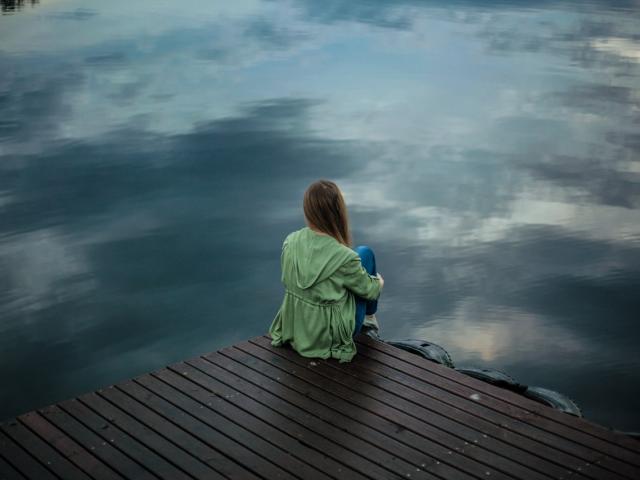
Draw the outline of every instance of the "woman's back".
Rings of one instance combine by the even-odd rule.
[[[269,331],[272,338],[272,344],[278,346],[288,342],[303,356],[325,358],[333,357],[343,361],[350,361],[356,351],[352,336],[355,325],[355,295],[368,299],[376,299],[380,292],[380,283],[378,278],[370,276],[362,267],[358,254],[329,235],[323,235],[305,227],[289,235],[284,241],[281,256],[282,282],[285,287],[284,299]]]
[[[319,234],[306,227],[289,235],[284,241],[281,259],[282,277],[281,279],[287,290],[302,295],[311,301],[320,303],[327,302],[334,302],[345,296],[346,290],[337,283],[337,278],[332,278],[336,271],[350,259],[357,257],[354,251],[342,245],[330,236]]]

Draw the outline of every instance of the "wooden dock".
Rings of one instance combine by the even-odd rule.
[[[0,426],[0,479],[219,479],[440,479],[447,480],[496,479],[640,479],[640,442],[587,421],[569,416],[510,392],[492,386],[368,337],[358,338],[358,354],[350,364],[302,358],[289,348],[272,348],[267,337],[259,337],[222,350],[168,366],[157,371],[19,416]]]

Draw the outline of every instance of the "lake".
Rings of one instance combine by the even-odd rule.
[[[523,383],[557,390],[573,398],[591,420],[625,431],[640,431],[640,5],[634,0],[597,1],[241,0],[232,2],[204,0],[166,1],[1,0],[0,31],[0,420],[266,332],[283,296],[279,266],[281,242],[288,233],[303,226],[302,192],[316,178],[330,178],[342,188],[349,208],[355,243],[371,245],[386,282],[378,313],[384,339],[419,338],[447,348],[457,365],[498,368]]]

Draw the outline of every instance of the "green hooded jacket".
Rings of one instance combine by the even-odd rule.
[[[287,342],[303,357],[335,358],[342,362],[349,362],[357,351],[352,337],[355,327],[355,295],[371,300],[376,299],[380,293],[380,280],[368,274],[361,264],[358,254],[330,236],[319,234],[306,227],[288,235],[283,243],[281,256],[282,282],[285,287],[284,299],[270,327],[269,332],[274,346],[280,346]]]

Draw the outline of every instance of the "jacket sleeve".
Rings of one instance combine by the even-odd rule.
[[[339,270],[342,277],[344,287],[348,289],[358,296],[370,300],[374,300],[378,298],[381,290],[379,278],[369,275],[360,262],[360,258],[356,255],[345,263]]]

